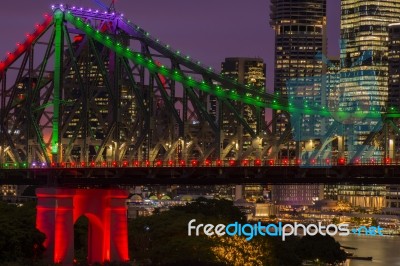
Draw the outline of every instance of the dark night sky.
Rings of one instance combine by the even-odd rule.
[[[267,84],[268,88],[272,87],[274,36],[273,32],[269,25],[269,0],[250,0],[246,1],[234,0],[205,0],[201,1],[171,0],[167,1],[163,0],[116,0],[116,10],[164,42],[197,60],[218,70],[225,57],[235,57],[239,56],[263,58],[267,65]],[[6,52],[14,50],[16,43],[24,40],[25,34],[33,31],[35,23],[42,22],[43,15],[47,12],[51,12],[50,5],[61,3],[48,0],[34,1],[30,0],[3,1],[0,10],[0,58],[5,57]],[[327,8],[328,14],[328,50],[331,55],[338,54],[339,32],[340,0],[329,0]],[[98,8],[94,0],[67,0],[63,3],[91,8]],[[108,4],[111,0],[102,0]]]

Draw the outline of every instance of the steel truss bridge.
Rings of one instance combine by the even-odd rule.
[[[225,176],[227,172],[258,178],[264,174],[299,176],[307,176],[305,169],[319,174],[333,171],[333,176],[341,178],[355,169],[383,169],[376,176],[396,177],[398,159],[396,155],[400,112],[392,107],[385,110],[347,113],[340,110],[333,110],[323,105],[302,104],[279,95],[267,93],[262,89],[240,84],[217,73],[208,67],[164,43],[118,13],[59,5],[53,7],[53,14],[45,16],[44,21],[0,63],[0,167],[4,183],[11,182],[9,177],[34,177],[45,171],[76,177],[96,177],[126,174],[132,168],[143,177],[154,177],[154,172],[163,176],[182,177],[206,171],[212,176]],[[289,115],[323,117],[327,122],[325,133],[317,139],[310,139],[314,143],[311,149],[307,148],[307,140],[296,140],[289,122],[285,131],[275,135],[273,126],[278,118],[273,116],[267,123],[262,115],[264,109],[280,110]],[[375,129],[365,136],[363,145],[354,150],[345,147],[343,125],[333,118],[346,119],[379,119]],[[251,122],[243,116],[245,107],[251,109],[255,119]],[[370,172],[362,170],[360,175],[372,177]]]

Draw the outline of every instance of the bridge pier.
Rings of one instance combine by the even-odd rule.
[[[74,258],[74,223],[83,215],[87,217],[89,221],[88,234],[88,263],[111,261],[128,261],[127,211],[125,201],[128,196],[128,192],[123,190],[115,189],[77,189],[55,188],[37,188],[36,193],[38,199],[36,225],[38,229],[46,235],[46,239],[44,243],[46,250],[45,255],[50,263],[59,263],[62,265],[72,265]]]

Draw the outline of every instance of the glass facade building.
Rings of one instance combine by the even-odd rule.
[[[363,1],[355,0],[341,0],[341,36],[342,40],[341,55],[341,65],[340,86],[343,93],[343,99],[339,107],[346,111],[350,112],[359,111],[367,113],[373,111],[384,111],[386,107],[388,99],[388,70],[389,24],[400,21],[400,0]],[[370,131],[377,125],[378,121],[366,119],[358,119],[350,121],[351,127],[350,137],[347,142],[350,153],[352,148],[358,145],[362,145]]]
[[[393,111],[398,112],[400,109],[400,23],[389,24],[389,36],[388,59],[388,70],[389,74],[388,79],[388,110],[389,112]],[[390,137],[394,138],[389,140],[389,157],[399,159],[400,145],[400,136],[396,135]],[[399,127],[399,122],[395,120],[394,121]]]
[[[391,107],[397,108],[397,110],[400,110],[400,23],[389,24],[389,35],[388,68],[389,72],[388,87],[388,106]]]
[[[326,0],[301,0],[297,1],[287,0],[271,0],[271,7],[270,24],[273,28],[275,32],[275,61],[274,90],[276,94],[289,98],[291,93],[300,96],[304,100],[321,103],[321,83],[320,79],[323,74],[323,66],[322,61],[317,58],[317,54],[326,54]],[[289,122],[289,118],[277,111],[278,118],[274,124],[274,131],[279,135],[283,134]],[[304,86],[298,86],[305,89],[298,91],[290,92],[288,88],[288,82],[303,79],[306,83],[308,78],[312,79],[312,85]],[[319,130],[317,124],[312,128]],[[304,118],[305,121],[310,118]]]

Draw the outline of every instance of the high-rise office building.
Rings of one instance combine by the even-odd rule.
[[[260,93],[265,93],[266,70],[266,66],[262,59],[258,58],[245,58],[240,57],[236,58],[226,58],[224,62],[221,65],[221,73],[222,75],[242,84],[251,86],[257,89]],[[238,141],[243,140],[243,143],[238,143],[237,150],[245,149],[252,144],[252,137],[246,130],[242,129],[240,123],[235,119],[230,119],[234,114],[227,108],[223,110],[224,116],[222,127],[227,140],[236,134],[238,134]],[[241,115],[250,127],[256,134],[260,132],[262,125],[265,121],[265,109],[260,108],[240,103],[236,105]]]
[[[388,79],[388,111],[391,112],[391,111],[398,112],[400,109],[400,23],[389,24],[389,31],[388,72],[389,72]],[[391,136],[389,143],[389,157],[394,159],[398,159],[398,152],[397,152],[400,148],[400,136]],[[400,122],[397,122],[398,127]]]
[[[388,80],[388,106],[391,107],[397,108],[397,110],[400,110],[400,23],[389,24],[389,36],[388,59],[388,69],[389,73]]]
[[[387,104],[388,96],[388,70],[389,24],[400,21],[400,0],[380,0],[374,1],[368,0],[364,1],[354,0],[341,0],[341,38],[343,42],[341,49],[341,66],[340,85],[343,90],[343,100],[339,106],[345,111],[352,112],[357,110],[366,112],[375,111],[384,111]],[[362,145],[367,136],[371,130],[379,121],[363,120],[351,121],[352,127],[350,137],[347,143],[350,154],[352,145]]]
[[[328,63],[326,66],[326,72],[324,76],[324,81],[323,79],[324,85],[322,86],[326,88],[327,102],[326,104],[329,109],[330,110],[334,110],[337,106],[339,103],[341,94],[340,91],[340,61],[338,58],[330,57]]]
[[[400,109],[400,23],[389,24],[389,35],[388,68],[389,73],[388,80],[388,111],[391,112],[391,111],[398,112]],[[397,152],[400,148],[400,136],[391,136],[391,138],[389,141],[389,157],[392,158],[398,159],[398,152]],[[396,123],[399,125],[399,122]]]
[[[388,107],[393,107],[399,110],[400,108],[400,23],[389,24],[389,49],[388,60],[389,68],[388,91]],[[388,185],[386,188],[386,208],[382,211],[387,214],[400,214],[400,185]],[[400,139],[397,135],[395,138],[395,146],[394,150],[398,150]],[[390,154],[391,150],[390,143],[389,146],[389,158],[395,154]]]
[[[266,70],[266,66],[262,59],[256,58],[245,58],[240,57],[236,58],[226,58],[224,62],[221,65],[221,74],[237,82],[257,88],[261,93],[265,93]],[[238,159],[237,155],[241,153],[248,148],[252,144],[253,140],[250,134],[244,130],[238,121],[234,118],[234,114],[228,108],[224,108],[223,111],[224,115],[224,119],[222,122],[222,127],[224,134],[224,145],[229,145],[227,142],[231,140],[232,137],[237,136],[237,142],[242,141],[242,143],[237,143],[236,147],[231,151],[228,157]],[[242,116],[252,130],[256,133],[260,133],[261,127],[261,123],[265,123],[265,110],[249,105],[238,103],[236,106]],[[253,186],[236,186],[236,199],[240,199],[243,197],[248,200],[258,200],[263,198],[262,195],[264,188],[260,185],[255,185]],[[210,101],[211,106],[214,101]]]
[[[326,36],[326,0],[302,0],[298,1],[286,0],[271,0],[270,24],[275,32],[275,42],[274,93],[282,97],[286,97],[291,101],[309,102],[322,104],[325,100],[323,96],[321,87],[323,72],[323,62],[318,58],[318,54],[326,54],[327,47]],[[276,135],[284,135],[285,131],[295,128],[295,137],[299,142],[306,139],[315,139],[315,136],[321,134],[321,121],[315,116],[301,115],[296,125],[290,125],[290,117],[279,111],[273,111],[277,117],[273,125],[273,130]],[[319,185],[293,186],[279,186],[273,186],[272,194],[273,202],[278,204],[297,205],[309,205],[317,198],[321,199],[320,193],[321,189]],[[294,154],[288,151],[286,157],[303,156],[299,154]],[[288,150],[295,150],[294,143],[288,145]]]
[[[292,93],[301,96],[303,101],[311,101],[315,103],[320,103],[323,101],[321,93],[321,83],[320,79],[323,73],[323,66],[322,61],[317,58],[317,54],[326,54],[327,47],[326,42],[326,0],[301,0],[297,1],[287,0],[271,0],[271,7],[270,24],[273,28],[275,32],[275,64],[274,91],[281,96],[290,98]],[[288,87],[288,82],[297,80],[301,83],[304,78],[309,78],[313,79],[312,85],[305,86],[298,86],[303,88],[302,92],[290,91]],[[274,125],[274,131],[278,134],[282,134],[289,123],[289,118],[281,115],[279,111],[275,113],[280,116]],[[309,130],[314,131],[319,131],[318,126],[314,126]],[[312,135],[319,132],[308,132]]]

